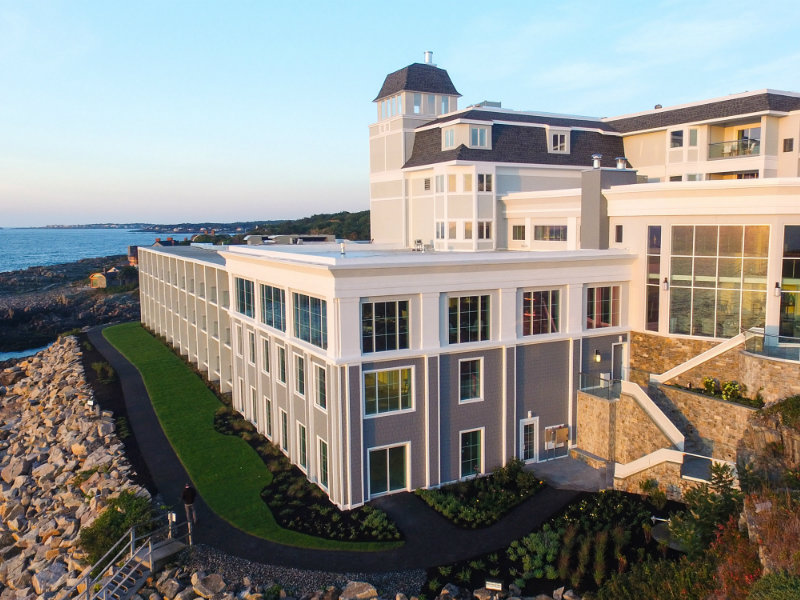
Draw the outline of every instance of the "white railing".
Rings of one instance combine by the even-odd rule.
[[[661,464],[668,462],[682,465],[685,457],[693,457],[711,461],[712,465],[722,464],[731,467],[736,474],[736,467],[734,463],[726,460],[685,452],[677,450],[664,448],[653,452],[628,463],[615,463],[614,468],[614,477],[622,479],[626,478]]]
[[[645,392],[639,385],[632,382],[623,380],[621,383],[621,392],[632,396],[643,410],[675,447],[679,450],[684,450],[685,444],[685,437],[675,425]]]
[[[736,336],[727,340],[671,369],[661,374],[651,374],[650,381],[656,383],[664,383],[693,368],[745,342],[745,336],[743,332]]]

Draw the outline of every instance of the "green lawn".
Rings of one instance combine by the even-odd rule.
[[[234,526],[253,535],[288,545],[311,548],[368,551],[391,549],[403,542],[343,542],[318,538],[281,528],[277,525],[270,510],[260,497],[261,490],[272,481],[272,476],[257,453],[241,437],[219,434],[213,427],[214,413],[221,405],[220,401],[190,369],[169,349],[143,329],[139,323],[129,323],[106,328],[102,335],[140,371],[159,420],[171,444],[190,476],[199,493],[214,512]]]

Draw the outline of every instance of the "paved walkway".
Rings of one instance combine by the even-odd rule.
[[[435,566],[464,559],[501,548],[543,523],[577,497],[580,492],[547,487],[517,507],[494,526],[473,531],[459,528],[431,509],[412,493],[393,494],[373,501],[392,518],[405,536],[406,543],[399,548],[378,552],[361,552],[316,550],[292,547],[268,541],[242,532],[209,510],[200,497],[196,503],[199,524],[196,529],[195,542],[208,545],[231,555],[258,562],[290,567],[341,572],[374,572]],[[178,510],[182,509],[179,499],[183,486],[189,479],[183,466],[163,433],[138,370],[121,355],[102,335],[101,328],[93,328],[87,336],[115,369],[120,379],[131,428],[161,496],[168,503],[173,502]]]

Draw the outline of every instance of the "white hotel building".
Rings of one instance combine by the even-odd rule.
[[[800,336],[800,320],[793,312],[800,294],[800,94],[767,90],[607,119],[512,111],[490,103],[458,109],[459,95],[446,72],[426,60],[388,75],[376,99],[377,119],[370,127],[370,198],[373,243],[260,246],[139,248],[142,322],[161,335],[233,395],[234,406],[344,509],[386,493],[438,485],[487,471],[516,456],[532,463],[564,456],[576,441],[576,395],[583,378],[625,379],[630,361],[632,332],[674,340],[723,340],[753,326],[765,330],[764,344],[790,348]]]

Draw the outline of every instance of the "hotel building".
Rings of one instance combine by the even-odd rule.
[[[631,337],[651,345],[725,341],[748,329],[760,333],[760,343],[792,358],[800,328],[795,312],[800,281],[800,94],[766,90],[606,119],[506,110],[491,101],[458,109],[459,95],[447,72],[433,65],[427,58],[387,76],[375,100],[377,119],[369,128],[372,243],[139,248],[142,320],[233,395],[234,406],[344,509],[354,507],[385,493],[439,485],[488,471],[516,456],[530,463],[562,457],[577,446],[578,390],[591,384],[629,379],[636,356]]]

